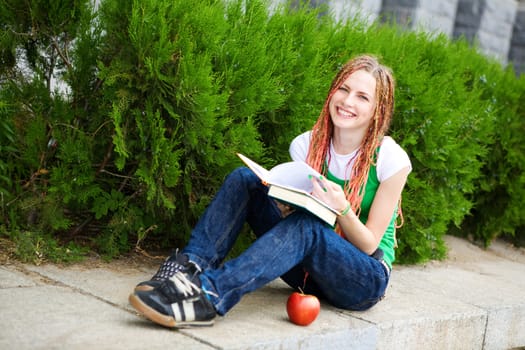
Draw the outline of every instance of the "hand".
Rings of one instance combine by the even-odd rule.
[[[281,217],[284,218],[291,214],[293,211],[294,213],[294,208],[291,207],[276,200],[275,202],[276,202],[278,208],[281,212]]]
[[[337,184],[327,179],[323,175],[319,178],[312,176],[310,178],[313,183],[313,188],[312,195],[325,203],[340,212],[346,208],[348,203],[344,192],[342,188]]]

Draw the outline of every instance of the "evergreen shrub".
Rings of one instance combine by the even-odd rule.
[[[3,234],[19,242],[39,242],[35,235],[64,242],[83,242],[109,257],[117,256],[143,244],[165,248],[183,245],[192,227],[226,176],[233,168],[241,165],[235,152],[244,153],[269,167],[288,159],[288,145],[297,134],[310,129],[320,112],[334,74],[353,54],[373,53],[393,69],[397,81],[395,118],[390,133],[408,152],[414,165],[403,198],[405,224],[398,232],[400,262],[416,262],[445,257],[446,250],[442,236],[461,229],[491,240],[497,230],[487,236],[484,227],[504,227],[504,232],[517,232],[524,222],[511,217],[520,207],[523,188],[522,148],[516,130],[523,130],[523,107],[516,106],[523,94],[523,83],[461,41],[451,42],[443,36],[406,32],[393,25],[377,24],[369,27],[357,19],[339,23],[305,6],[282,6],[269,13],[266,1],[128,0],[102,1],[96,11],[85,1],[71,1],[68,5],[72,14],[57,10],[52,17],[13,0],[2,2],[1,52],[0,101],[1,176]],[[477,226],[463,219],[487,214],[499,193],[505,193],[505,209]],[[54,91],[52,80],[63,79],[66,89]],[[64,1],[48,1],[54,9]],[[250,242],[246,235],[241,245]]]
[[[522,139],[522,135],[525,130],[525,75],[521,75],[517,80],[512,68],[502,72],[496,65],[486,70],[482,77],[484,81],[484,97],[492,101],[492,107],[498,112],[494,127],[495,136],[494,141],[488,148],[488,155],[482,168],[483,175],[476,183],[472,199],[474,207],[461,226],[460,234],[465,235],[487,246],[498,236],[507,237],[518,245],[525,246],[525,213],[524,209],[525,187],[525,146]]]

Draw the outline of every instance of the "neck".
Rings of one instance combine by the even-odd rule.
[[[351,153],[360,147],[364,138],[364,135],[360,135],[358,136],[354,133],[346,133],[336,129],[334,131],[332,140],[335,152],[342,155]]]

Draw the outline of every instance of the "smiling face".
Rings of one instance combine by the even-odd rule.
[[[360,186],[366,182],[366,178],[375,153],[381,141],[388,130],[393,115],[395,82],[390,68],[379,63],[376,57],[364,54],[353,58],[343,65],[332,81],[328,94],[318,119],[312,129],[311,140],[308,152],[307,161],[315,170],[322,171],[332,144],[337,154],[349,154],[358,148],[362,149],[357,156],[355,164],[355,175],[349,185],[347,193],[355,193],[358,197]]]
[[[373,75],[364,70],[357,70],[346,78],[341,85],[333,94],[329,103],[329,113],[335,129],[341,131],[348,130],[357,131],[363,138],[374,116],[376,103],[376,80]]]

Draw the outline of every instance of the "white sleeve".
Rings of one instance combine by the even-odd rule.
[[[407,153],[389,136],[385,136],[381,145],[377,161],[377,172],[378,180],[381,182],[387,179],[402,169],[408,166],[411,172],[412,168],[411,163]]]
[[[289,148],[289,152],[292,160],[297,161],[306,161],[310,140],[311,130],[295,137],[291,143]]]

